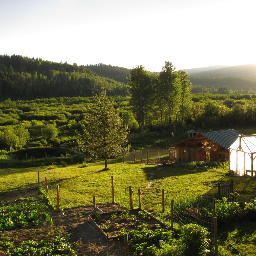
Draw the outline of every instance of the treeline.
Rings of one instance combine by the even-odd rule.
[[[256,81],[244,78],[233,77],[213,76],[195,76],[191,75],[190,80],[193,85],[192,93],[206,93],[208,92],[213,93],[217,93],[226,94],[231,93],[235,91],[239,91],[244,93],[248,92],[251,93],[255,93],[256,89]]]
[[[127,79],[130,75],[130,69],[114,66],[113,66],[100,63],[99,64],[93,65],[87,65],[86,67],[88,68],[99,75],[103,77],[105,77],[113,79],[122,83],[127,84]]]
[[[109,78],[103,78],[84,66],[79,66],[76,64],[71,65],[67,63],[57,63],[43,60],[39,58],[29,58],[16,55],[9,56],[7,55],[0,55],[0,100],[4,100],[9,98],[13,100],[28,100],[38,98],[65,97],[90,97],[100,92],[102,86],[104,87],[108,95],[120,95],[125,96],[128,94],[126,85],[122,83]]]
[[[154,106],[148,110],[145,119],[145,132],[143,137],[140,137],[139,121],[137,114],[132,111],[133,108],[130,103],[130,97],[110,97],[114,102],[115,108],[123,119],[125,125],[128,125],[131,132],[129,138],[129,142],[133,145],[140,142],[139,138],[144,142],[152,138],[163,139],[170,137],[172,133],[184,133],[191,129],[202,131],[225,129],[251,128],[256,126],[256,99],[255,95],[241,94],[219,95],[221,94],[194,94],[190,103],[186,109],[186,115],[182,123],[180,119],[176,119],[181,113],[173,113],[170,120],[167,116],[162,115],[158,107]],[[52,145],[58,146],[63,145],[71,147],[76,147],[77,133],[81,128],[80,121],[84,120],[88,105],[92,104],[92,97],[61,97],[59,98],[49,98],[24,101],[26,100],[13,101],[9,99],[0,103],[0,148],[4,149],[41,146]]]

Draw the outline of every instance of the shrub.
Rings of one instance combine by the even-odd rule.
[[[232,221],[233,218],[238,217],[238,216],[241,212],[241,208],[238,202],[229,202],[227,198],[225,197],[224,196],[221,200],[217,200],[216,207],[216,214],[219,220],[226,222],[228,222]]]
[[[199,225],[195,224],[187,224],[182,227],[181,232],[180,243],[181,245],[182,255],[191,256],[206,255],[208,247],[208,238],[207,240],[208,231],[203,227]]]

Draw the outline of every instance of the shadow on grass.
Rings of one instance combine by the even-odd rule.
[[[143,168],[144,171],[148,180],[156,179],[160,179],[175,176],[181,176],[191,174],[196,174],[200,173],[207,172],[208,169],[204,167],[197,168],[191,167],[181,167],[173,165],[168,166],[158,165],[154,166],[150,165],[145,165]]]

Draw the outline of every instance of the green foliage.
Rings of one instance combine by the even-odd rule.
[[[41,130],[43,138],[44,138],[49,141],[51,141],[55,139],[58,135],[58,128],[57,128],[55,123],[53,124],[48,124],[43,127],[42,128]]]
[[[216,205],[216,216],[217,216],[219,220],[224,221],[230,222],[234,219],[233,218],[238,216],[241,212],[241,208],[238,202],[231,202],[225,197],[224,196],[221,200],[217,200]]]
[[[182,249],[182,255],[192,256],[205,255],[207,254],[209,244],[208,243],[207,234],[208,236],[208,231],[203,227],[199,225],[195,224],[187,224],[182,227],[181,231],[181,235],[180,242]]]
[[[153,85],[153,74],[145,70],[144,66],[139,66],[131,70],[130,75],[128,79],[128,88],[129,94],[131,95],[130,102],[131,106],[132,104],[133,112],[135,113],[136,117],[141,129],[141,132],[143,135],[144,131],[144,127],[146,119],[147,114],[152,106],[153,104],[153,98],[154,94]]]
[[[10,204],[6,206],[1,206],[0,209],[0,230],[5,231],[3,230],[8,230],[15,229],[21,227],[23,228],[29,226],[36,226],[45,221],[49,223],[53,223],[52,222],[51,218],[47,212],[47,208],[45,204],[36,202],[30,201],[30,199],[23,199],[21,200],[16,200],[15,204]]]
[[[10,150],[12,150],[14,148],[20,148],[27,144],[28,140],[29,140],[30,136],[28,129],[25,128],[24,125],[20,124],[13,127],[14,126],[5,126],[3,130],[0,133],[0,137],[1,147],[3,148],[7,148]]]
[[[68,238],[60,236],[57,236],[51,240],[44,240],[38,241],[32,240],[24,241],[19,245],[18,246],[11,242],[3,244],[2,245],[0,241],[0,250],[2,250],[8,253],[7,255],[15,255],[24,256],[31,255],[36,256],[47,255],[51,256],[52,255],[76,255],[75,251],[73,250]]]
[[[105,157],[105,170],[107,167],[107,159],[110,157],[114,157],[121,153],[127,141],[128,129],[123,125],[123,121],[117,113],[115,109],[112,101],[106,95],[103,91],[98,97],[97,94],[94,98],[94,104],[90,107],[88,107],[85,120],[81,122],[82,130],[83,130],[79,137],[78,142],[82,150],[89,153],[95,157]]]

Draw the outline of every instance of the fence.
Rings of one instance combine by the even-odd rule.
[[[176,157],[176,150],[173,148],[166,149],[154,148],[147,148],[149,149],[134,150],[130,150],[130,152],[124,152],[123,155],[123,162],[141,163],[150,164],[160,164],[158,163],[166,164],[174,162],[174,161]]]
[[[202,209],[192,207],[188,208],[181,212],[179,211],[175,211],[175,203],[173,198],[170,203],[170,209],[169,213],[170,215],[169,220],[170,218],[170,228],[173,229],[173,223],[175,222],[179,224],[183,225],[191,223],[195,223],[204,226],[208,230],[210,239],[212,242],[211,246],[215,252],[215,255],[218,255],[217,236],[217,218],[215,215],[215,199],[213,199],[213,218],[206,215],[204,216]],[[159,202],[162,208],[162,213],[164,213],[167,205],[166,198],[165,190],[163,188],[161,191],[161,199]],[[129,186],[129,191],[128,195],[129,205],[130,210],[134,209],[133,191],[131,186]],[[60,188],[57,183],[56,192],[56,198],[57,196],[56,205],[56,210],[60,212]],[[115,202],[115,197],[114,178],[115,177],[111,176],[111,181],[112,201],[113,205]],[[96,210],[101,210],[97,206],[96,198],[93,194],[93,211],[96,216]],[[139,188],[138,193],[139,209],[142,209],[141,195],[141,191]],[[126,234],[125,242],[125,246],[127,255],[129,255],[128,249],[128,238]],[[48,191],[48,181],[46,176],[45,178],[45,188],[46,194]],[[43,185],[43,182],[40,182],[40,173],[38,170],[38,186]]]
[[[230,198],[230,194],[233,193],[233,180],[228,181],[230,182],[220,182],[219,180],[218,185],[218,193],[219,197],[225,197]]]

